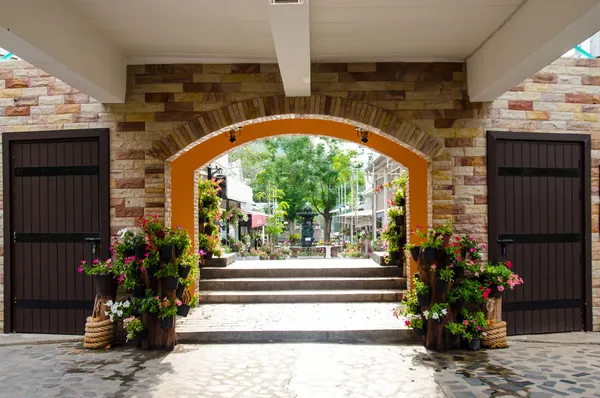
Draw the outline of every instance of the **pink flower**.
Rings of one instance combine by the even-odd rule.
[[[155,299],[158,300],[159,300],[159,296],[155,296]]]
[[[481,326],[477,326],[477,330],[480,331],[482,330],[482,327]]]
[[[205,255],[205,251],[201,249],[198,251],[198,253],[200,256],[204,256]]]
[[[141,268],[140,266],[140,271],[145,272],[146,272],[146,268],[142,266]]]
[[[410,320],[405,320],[405,326],[409,327],[411,323]]]
[[[482,266],[480,266],[480,272],[482,272],[482,274],[485,270],[485,268],[482,264]]]
[[[471,248],[470,247],[469,252],[473,253],[475,251],[474,248]]]
[[[80,274],[81,273],[83,272],[83,267],[81,266],[79,266],[77,270]]]
[[[484,244],[481,245],[482,249],[486,249],[486,245]]]
[[[463,323],[465,326],[468,326],[469,324],[468,320],[464,320]]]
[[[177,300],[176,303],[177,306],[181,306],[182,304],[181,300]]]
[[[99,260],[98,259],[94,259],[93,262],[93,264],[98,264],[99,262]]]
[[[169,305],[167,301],[163,301],[163,305],[164,307],[168,307],[168,305]]]
[[[498,285],[497,288],[498,291],[503,292],[505,290],[504,286],[500,285]]]
[[[434,271],[437,267],[434,263],[432,266],[431,264],[431,269],[434,269]]]
[[[87,263],[86,260],[81,260],[81,264],[84,265]]]
[[[118,284],[122,284],[124,280],[126,277],[126,275],[120,275],[120,277],[118,279]]]

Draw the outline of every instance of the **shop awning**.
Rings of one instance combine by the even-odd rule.
[[[257,228],[265,225],[267,215],[262,213],[253,212],[249,212],[247,211],[244,213],[248,214],[249,218],[250,228]]]

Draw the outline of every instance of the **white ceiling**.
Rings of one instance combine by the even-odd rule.
[[[462,61],[473,52],[508,19],[523,1],[519,0],[310,0],[310,32],[311,60],[318,62],[402,61]],[[63,0],[88,23],[98,29],[105,38],[117,45],[128,58],[128,63],[183,62],[276,62],[277,58],[269,21],[268,0]]]

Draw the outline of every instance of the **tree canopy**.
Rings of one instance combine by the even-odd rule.
[[[307,136],[287,136],[269,139],[243,147],[229,155],[232,160],[241,159],[247,183],[253,188],[255,193],[267,192],[275,187],[283,193],[281,199],[289,205],[286,216],[287,220],[295,220],[307,201],[311,203],[315,211],[322,215],[325,221],[325,239],[329,241],[331,228],[332,211],[337,204],[339,187],[345,184],[349,185],[347,192],[349,202],[354,196],[350,194],[358,187],[361,192],[364,187],[364,179],[356,160],[357,154],[355,150],[343,149],[340,141],[332,139],[317,139]]]

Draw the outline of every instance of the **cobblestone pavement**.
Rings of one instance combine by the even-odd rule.
[[[236,397],[269,398],[406,397],[454,397],[517,396],[540,397],[565,396],[587,397],[600,396],[600,349],[584,346],[568,346],[528,343],[514,343],[509,349],[477,352],[456,351],[444,354],[427,352],[420,346],[392,345],[292,344],[267,344],[179,345],[173,353],[139,351],[131,347],[122,347],[107,351],[86,351],[77,343],[0,347],[0,397],[193,397],[216,398]]]

